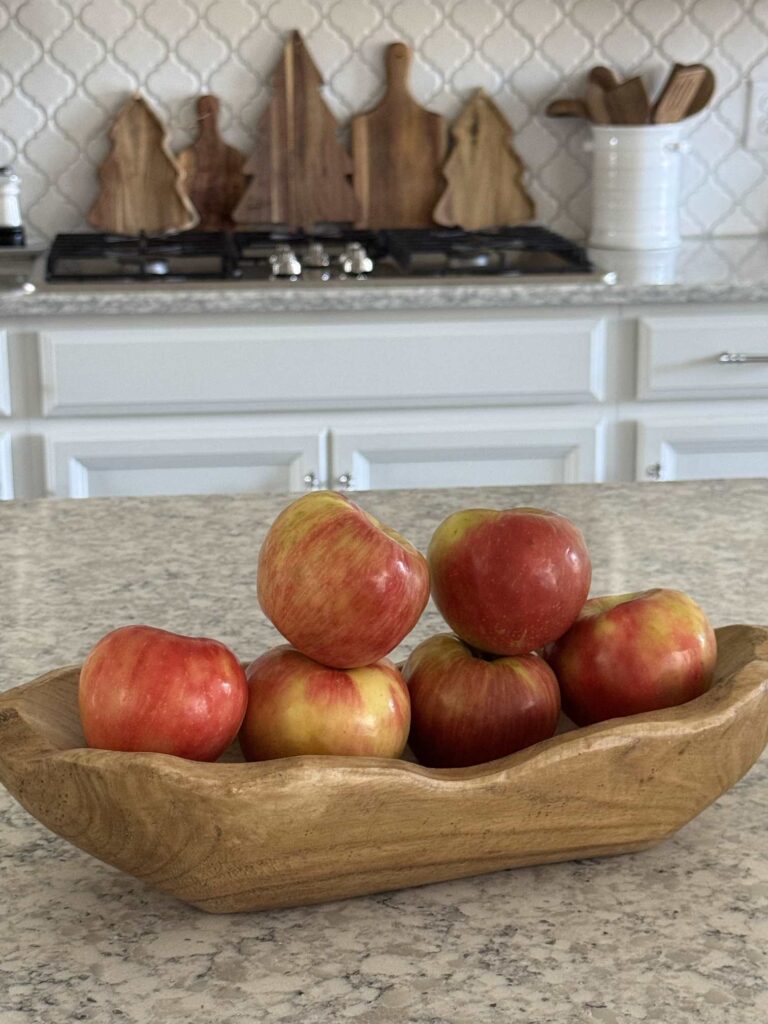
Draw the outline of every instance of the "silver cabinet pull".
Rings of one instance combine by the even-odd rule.
[[[317,490],[320,486],[319,480],[314,472],[309,472],[303,476],[303,482],[306,490]]]
[[[353,481],[351,473],[342,473],[337,478],[336,482],[338,487],[343,490],[349,490],[353,489]]]
[[[755,355],[737,352],[723,352],[716,357],[717,362],[723,364],[763,363],[768,363],[768,355]]]
[[[649,479],[656,480],[661,480],[662,476],[662,468],[661,464],[657,462],[646,467],[645,474]]]

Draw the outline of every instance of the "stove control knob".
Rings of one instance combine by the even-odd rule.
[[[272,276],[276,278],[286,278],[292,280],[298,279],[302,272],[302,265],[295,253],[289,245],[279,245],[275,251],[269,257],[269,261],[271,265]]]
[[[366,250],[360,242],[350,242],[339,258],[342,272],[345,277],[349,276],[363,279],[374,270],[374,262],[368,255]]]
[[[330,259],[321,242],[311,242],[308,245],[302,261],[303,269],[314,279],[319,279],[325,281],[329,280],[331,276],[330,265]]]

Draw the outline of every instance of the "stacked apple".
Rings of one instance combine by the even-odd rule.
[[[79,698],[84,734],[89,745],[112,749],[156,751],[201,760],[216,760],[238,735],[245,759],[261,760],[307,753],[399,758],[407,742],[423,765],[455,768],[494,760],[554,735],[562,708],[577,726],[679,704],[702,694],[711,684],[716,654],[714,633],[703,611],[681,591],[662,589],[588,600],[592,566],[582,532],[562,514],[534,508],[466,509],[449,516],[433,533],[426,560],[411,543],[341,494],[322,490],[302,497],[285,508],[269,529],[259,556],[257,585],[260,607],[288,642],[264,653],[244,670],[232,651],[214,640],[181,636],[147,626],[127,626],[109,633],[92,649],[81,671]],[[387,657],[417,623],[430,595],[453,632],[432,636],[413,649],[401,673]]]

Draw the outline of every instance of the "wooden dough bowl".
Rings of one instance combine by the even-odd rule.
[[[508,757],[472,768],[433,770],[403,761],[309,756],[258,763],[198,763],[160,754],[115,752],[84,748],[77,710],[78,667],[56,670],[0,696],[0,779],[32,816],[78,847],[163,891],[210,912],[242,911],[310,904],[516,867],[641,850],[674,833],[745,774],[768,742],[768,629],[732,625],[718,630],[719,653],[717,679],[711,691],[686,705],[569,731]]]

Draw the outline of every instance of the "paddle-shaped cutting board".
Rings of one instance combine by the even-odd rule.
[[[273,92],[270,102],[257,127],[255,150],[244,169],[252,178],[234,213],[237,223],[278,223],[311,230],[316,223],[325,221],[354,223],[358,214],[358,205],[351,185],[352,161],[338,137],[338,125],[322,97],[323,80],[308,51],[299,32],[293,32],[285,46],[282,59],[273,77]]]
[[[136,93],[119,111],[110,132],[112,147],[99,171],[100,193],[88,215],[89,224],[106,232],[135,235],[143,231],[149,234],[181,231],[196,226],[198,216],[183,187],[181,168],[168,147],[164,125],[142,97]]]
[[[223,141],[218,129],[219,99],[213,95],[201,95],[196,103],[199,128],[198,137],[193,144],[179,153],[177,158],[183,172],[186,191],[200,218],[199,227],[208,230],[218,230],[232,227],[232,213],[244,191],[247,180],[244,173],[245,155]]]
[[[413,53],[404,43],[390,44],[386,54],[387,90],[381,102],[373,110],[352,119],[352,143],[355,191],[361,207],[359,226],[377,228],[425,227],[433,225],[433,210],[444,188],[444,181],[441,170],[447,149],[446,123],[442,117],[421,107],[413,98],[407,88]]]
[[[461,227],[468,230],[516,224],[534,217],[534,204],[522,184],[523,164],[511,145],[512,129],[505,117],[483,90],[478,90],[463,110],[452,129],[454,147],[444,167],[444,174],[448,184],[434,211],[434,220],[441,225]]]

